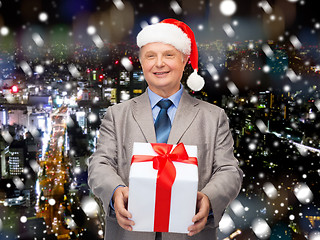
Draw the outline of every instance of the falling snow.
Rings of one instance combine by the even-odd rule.
[[[268,1],[262,1],[260,2],[259,2],[258,6],[259,6],[266,12],[264,13],[271,14],[272,12],[272,8],[269,3]]]
[[[224,23],[222,27],[225,32],[227,36],[231,38],[235,36],[235,32],[231,26],[231,25],[226,23],[225,25]]]
[[[126,57],[125,57],[121,59],[121,64],[129,71],[131,71],[133,68],[131,61]]]
[[[297,49],[301,48],[302,45],[300,41],[297,37],[293,35],[293,36],[290,37],[290,41],[295,48]]]
[[[102,48],[104,45],[104,43],[101,37],[100,36],[95,34],[96,35],[93,35],[92,39],[95,44],[98,48]]]
[[[262,49],[265,54],[268,58],[273,58],[274,54],[272,50],[269,45],[265,44],[262,46]]]
[[[170,4],[170,6],[175,13],[176,14],[178,15],[182,13],[182,9],[178,3],[177,1],[171,1]]]
[[[114,5],[116,6],[118,10],[123,10],[125,7],[124,3],[120,0],[113,0]]]
[[[268,239],[271,233],[271,230],[269,226],[265,220],[260,218],[256,218],[258,219],[254,219],[254,221],[252,223],[252,229],[256,236],[260,239]]]

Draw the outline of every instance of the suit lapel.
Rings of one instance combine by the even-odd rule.
[[[147,92],[145,92],[145,93],[134,99],[133,100],[133,116],[140,128],[147,141],[147,142],[154,143],[156,142],[156,137],[155,133],[153,120],[150,102]]]
[[[185,132],[189,127],[194,120],[199,110],[197,101],[193,98],[187,93],[183,92],[175,117],[173,122],[168,141],[168,144],[176,144],[178,143]]]

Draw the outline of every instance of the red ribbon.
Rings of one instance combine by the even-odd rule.
[[[135,162],[142,162],[153,161],[153,168],[158,170],[157,176],[156,191],[155,207],[154,228],[154,232],[168,232],[169,228],[170,208],[171,196],[171,192],[172,186],[175,180],[176,174],[176,170],[173,161],[178,162],[197,165],[197,157],[189,157],[187,153],[183,143],[179,143],[171,152],[173,145],[162,143],[151,143],[153,149],[159,156],[139,155],[135,155],[132,157],[131,164]]]

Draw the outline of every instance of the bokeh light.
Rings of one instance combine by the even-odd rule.
[[[39,65],[35,66],[35,71],[39,74],[40,74],[44,73],[44,67],[42,65]]]
[[[42,23],[43,22],[47,21],[49,17],[47,13],[45,12],[41,12],[39,15],[39,19]]]
[[[21,224],[22,223],[26,223],[27,221],[27,217],[25,216],[21,216],[20,219]]]
[[[3,36],[7,36],[9,33],[9,28],[5,26],[2,26],[0,29],[0,34]]]
[[[221,13],[226,16],[230,16],[234,14],[236,12],[237,8],[237,7],[236,3],[232,0],[225,0],[221,1],[219,8]]]
[[[87,216],[91,217],[95,217],[100,212],[100,208],[96,201],[92,198],[88,197],[84,198],[83,199],[81,202],[81,207],[86,214]]]
[[[320,240],[320,231],[312,231],[309,235],[309,240]]]
[[[88,34],[90,35],[94,35],[96,32],[96,28],[93,26],[88,26],[87,31]]]
[[[97,121],[98,120],[98,116],[94,113],[90,113],[88,116],[88,118],[89,122],[93,122],[92,123]]]
[[[150,20],[151,24],[155,24],[159,22],[160,21],[159,17],[155,16],[153,16],[153,18],[152,16]]]
[[[54,205],[56,204],[56,200],[52,198],[51,197],[48,201],[49,205],[53,206]]]

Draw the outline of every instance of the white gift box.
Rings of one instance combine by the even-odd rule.
[[[136,223],[133,227],[133,231],[137,231],[154,232],[156,189],[157,178],[158,170],[153,168],[153,161],[148,161],[144,162],[133,162],[130,169],[129,180],[129,189],[128,210],[132,215],[132,220]],[[176,169],[176,176],[171,189],[170,212],[168,232],[184,233],[188,233],[188,227],[193,224],[192,219],[195,214],[198,184],[198,169],[197,165],[188,163],[176,162],[172,161]],[[133,155],[157,156],[158,154],[153,149],[151,143],[136,143],[135,141],[133,148]],[[197,146],[185,145],[185,147],[188,157],[197,157]],[[177,146],[174,145],[171,151]]]

